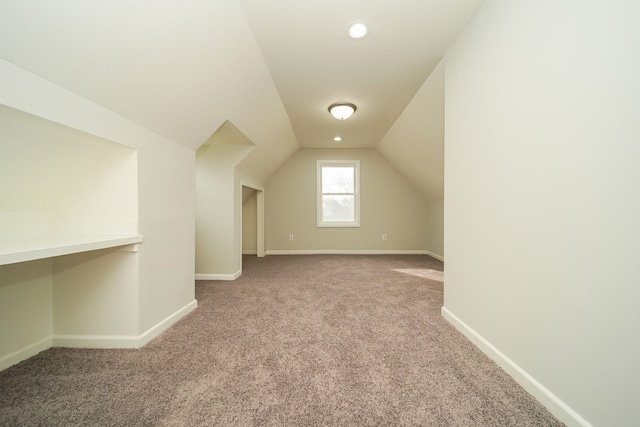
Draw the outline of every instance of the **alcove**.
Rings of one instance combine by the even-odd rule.
[[[52,345],[77,346],[91,346],[91,337],[136,335],[138,331],[138,263],[137,244],[143,241],[138,232],[137,153],[134,149],[4,106],[0,105],[0,369]]]
[[[0,265],[122,245],[140,241],[137,231],[137,159],[135,150],[5,106],[0,107]]]

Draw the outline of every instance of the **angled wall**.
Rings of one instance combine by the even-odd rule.
[[[444,195],[444,63],[440,62],[415,95],[402,113],[387,132],[376,148],[379,152],[405,176],[409,182],[419,190],[428,201],[438,201],[443,199]]]
[[[444,62],[441,62],[430,75],[401,114],[388,131],[376,148],[422,195],[428,201],[427,213],[424,218],[426,233],[425,247],[429,253],[442,260],[444,259],[444,98]]]

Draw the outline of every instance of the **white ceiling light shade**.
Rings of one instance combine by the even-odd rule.
[[[342,138],[340,136],[337,136],[332,139],[336,142],[338,142],[342,141]]]
[[[348,118],[355,112],[357,108],[354,104],[350,103],[336,103],[329,106],[328,110],[335,118],[340,120],[344,120]]]
[[[349,29],[349,36],[355,39],[359,39],[365,37],[368,32],[368,28],[365,23],[361,22],[357,22],[353,24],[352,24]]]

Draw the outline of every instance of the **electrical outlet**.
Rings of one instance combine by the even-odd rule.
[[[289,236],[289,240],[292,241],[294,240],[294,235],[292,234],[290,235]]]
[[[385,241],[387,240],[387,235],[385,234],[382,235],[382,240]]]

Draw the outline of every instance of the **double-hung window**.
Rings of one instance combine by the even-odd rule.
[[[359,160],[317,160],[317,227],[360,227],[359,190]]]

